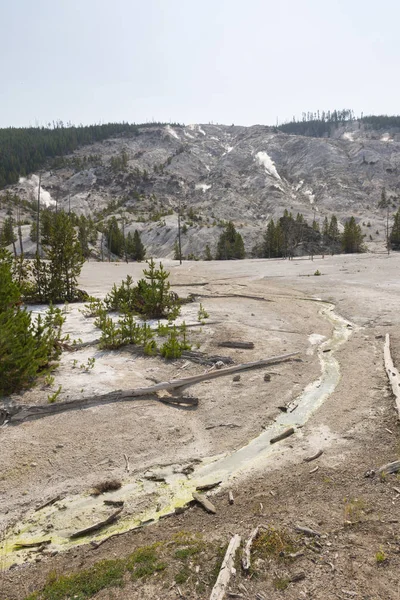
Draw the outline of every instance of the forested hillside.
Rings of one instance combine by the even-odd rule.
[[[296,120],[294,117],[292,121],[280,125],[277,129],[285,133],[313,137],[332,137],[335,131],[343,125],[357,121],[360,127],[363,125],[368,129],[373,130],[400,128],[400,116],[389,116],[385,115],[367,116],[363,116],[356,118],[353,111],[349,109],[342,110],[309,112],[303,114],[301,120]]]
[[[139,135],[139,128],[157,126],[162,126],[162,123],[151,123],[138,125],[125,123],[111,123],[99,125],[81,126],[64,126],[62,122],[52,124],[52,128],[11,128],[0,129],[0,189],[7,185],[17,183],[20,176],[25,176],[44,167],[49,159],[58,156],[63,156],[71,153],[79,147],[120,135],[124,134]]]

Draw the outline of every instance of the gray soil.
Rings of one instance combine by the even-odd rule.
[[[212,495],[218,514],[209,516],[197,507],[138,531],[112,539],[95,551],[85,544],[63,552],[31,553],[31,561],[9,570],[10,556],[0,558],[5,565],[0,580],[0,598],[19,599],[42,586],[50,572],[76,571],[104,558],[122,557],[136,547],[165,539],[182,530],[201,532],[205,539],[224,543],[236,532],[246,537],[255,525],[265,523],[291,531],[297,522],[327,534],[318,545],[290,564],[264,561],[258,577],[246,578],[240,572],[231,582],[231,591],[254,599],[258,592],[269,598],[366,598],[399,599],[398,581],[400,538],[398,531],[400,496],[393,488],[400,485],[395,474],[384,479],[363,477],[366,471],[399,458],[400,431],[383,366],[383,335],[390,332],[394,362],[400,363],[400,314],[398,310],[400,256],[361,255],[292,260],[262,260],[227,262],[165,262],[171,273],[171,281],[179,295],[200,294],[195,303],[184,306],[182,317],[188,322],[196,322],[200,300],[210,317],[204,328],[191,330],[190,339],[206,353],[230,355],[237,364],[294,351],[303,359],[243,373],[237,383],[229,376],[196,385],[186,391],[200,399],[197,410],[181,410],[151,399],[97,406],[0,429],[0,528],[10,530],[20,519],[28,520],[35,506],[59,494],[70,496],[87,493],[98,481],[114,477],[128,484],[147,470],[166,465],[181,465],[235,451],[260,434],[301,391],[321,374],[317,344],[332,334],[332,325],[321,313],[321,303],[309,300],[316,297],[334,304],[336,313],[353,323],[352,335],[336,353],[342,377],[334,392],[295,435],[279,444],[279,450],[267,462],[229,483],[235,497],[235,505],[228,506],[225,489]],[[73,354],[64,353],[51,390],[41,384],[13,400],[29,404],[45,403],[50,392],[62,385],[61,400],[77,398],[119,389],[144,387],[160,381],[204,372],[208,368],[182,359],[171,363],[160,359],[138,357],[126,351],[104,352],[92,347]],[[135,279],[141,275],[142,265],[85,263],[79,285],[93,295],[103,296],[129,272]],[[165,587],[165,581],[156,577],[145,582],[130,582],[121,590],[104,590],[95,598],[179,598],[176,586]],[[68,308],[66,327],[74,338],[91,339],[97,336],[92,323],[73,306]],[[307,575],[303,581],[291,584],[284,592],[273,589],[272,577],[288,577],[301,570]],[[223,340],[253,341],[253,350],[229,350],[218,345]],[[207,598],[210,592],[198,594],[194,583],[178,590],[187,598]],[[321,448],[325,453],[314,463],[305,463],[302,459]],[[78,367],[92,357],[97,359],[90,373]],[[131,473],[126,474],[124,454],[130,457]],[[376,563],[377,551],[385,552],[384,564]],[[265,372],[271,375],[270,381],[264,381]]]

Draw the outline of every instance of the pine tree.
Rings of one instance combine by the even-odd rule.
[[[122,256],[124,248],[124,237],[122,232],[119,228],[118,223],[116,217],[112,217],[109,221],[107,225],[106,232],[106,238],[107,244],[109,251],[118,256]]]
[[[133,260],[139,262],[144,260],[146,254],[146,250],[141,240],[140,233],[136,229],[133,234],[132,245],[130,254]]]
[[[77,299],[77,282],[84,260],[80,244],[78,239],[70,216],[63,212],[50,214],[48,232],[46,236],[46,245],[43,245],[47,260],[43,260],[37,253],[32,264],[32,273],[35,284],[33,295],[35,299],[44,302],[56,302],[73,301]]]
[[[345,253],[358,253],[363,252],[363,235],[360,226],[356,224],[355,218],[353,216],[345,223],[344,230],[342,237],[342,248]]]
[[[327,216],[325,216],[323,224],[322,232],[323,236],[323,241],[325,244],[328,243],[329,237],[329,225]]]
[[[330,238],[334,241],[338,241],[340,237],[337,218],[335,215],[332,215],[329,226],[328,233]]]
[[[174,260],[182,260],[183,258],[180,251],[179,244],[178,240],[175,240],[174,247]]]
[[[378,204],[378,208],[386,209],[388,207],[389,203],[388,199],[387,198],[386,191],[385,187],[383,187],[381,192],[381,196],[380,201]]]
[[[220,236],[217,246],[216,259],[219,260],[242,259],[245,257],[245,251],[242,236],[236,230],[231,220],[226,226],[224,232]]]
[[[0,245],[4,247],[12,244],[13,248],[14,256],[16,256],[16,250],[15,243],[17,238],[14,232],[14,223],[11,213],[4,221],[2,229],[0,235]]]
[[[394,216],[394,220],[390,235],[390,245],[393,250],[398,251],[400,250],[400,209],[398,209]]]
[[[9,394],[31,384],[40,370],[59,355],[59,347],[56,342],[61,334],[62,319],[57,309],[52,309],[51,314],[43,320],[39,318],[35,324],[32,323],[31,313],[22,307],[21,291],[17,283],[13,280],[11,255],[4,251],[0,251],[0,396]]]
[[[205,248],[204,256],[204,260],[207,261],[211,261],[213,260],[210,248],[208,244],[207,244]]]

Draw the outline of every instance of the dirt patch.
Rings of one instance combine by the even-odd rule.
[[[50,571],[65,572],[86,568],[103,558],[122,557],[131,549],[161,541],[170,542],[172,536],[184,529],[201,535],[213,549],[186,565],[189,575],[178,587],[187,598],[206,598],[211,588],[209,560],[217,560],[217,547],[224,546],[235,531],[246,538],[253,526],[262,523],[294,533],[294,524],[300,523],[324,533],[319,546],[302,538],[298,541],[305,554],[289,563],[275,558],[260,558],[250,579],[239,572],[230,589],[251,598],[258,592],[269,598],[348,598],[352,597],[398,599],[399,538],[398,525],[400,503],[397,476],[365,478],[364,473],[399,457],[399,430],[383,366],[383,335],[390,321],[394,359],[398,357],[399,324],[395,304],[393,269],[396,260],[370,259],[370,278],[362,271],[364,257],[348,259],[352,281],[341,281],[342,257],[318,262],[330,273],[329,278],[301,278],[301,285],[295,270],[312,268],[301,260],[296,266],[279,262],[280,269],[286,271],[286,280],[257,279],[278,264],[274,261],[234,262],[236,279],[225,280],[233,264],[193,264],[172,273],[177,283],[197,281],[203,276],[208,283],[200,292],[213,297],[200,299],[212,319],[220,321],[219,325],[207,326],[198,338],[203,351],[216,353],[219,342],[228,338],[255,342],[254,350],[228,350],[235,362],[256,359],[286,351],[301,350],[302,362],[287,363],[258,372],[243,373],[238,383],[228,377],[195,386],[190,391],[201,399],[197,411],[181,411],[149,400],[92,408],[1,429],[1,505],[4,525],[27,513],[39,502],[54,495],[81,493],[103,479],[126,478],[124,454],[130,457],[133,474],[168,463],[183,463],[237,449],[259,434],[279,413],[277,406],[287,404],[320,374],[320,362],[309,337],[317,334],[329,338],[332,327],[319,313],[319,305],[305,299],[313,294],[337,302],[337,311],[357,323],[351,338],[336,354],[342,378],[332,395],[296,435],[281,443],[271,462],[231,483],[236,503],[228,505],[226,489],[211,496],[218,515],[209,516],[196,507],[144,529],[109,540],[96,550],[83,547],[53,556],[31,552],[41,562],[3,572],[2,579],[4,598],[20,598],[43,585]],[[144,377],[162,379],[201,372],[204,368],[181,361],[172,364],[156,359],[135,358],[121,351],[113,364],[120,387],[143,384]],[[150,579],[126,580],[124,588],[100,591],[96,598],[178,598],[174,559],[168,557],[168,568]],[[263,296],[268,302],[245,298],[215,298],[219,293]],[[309,464],[302,460],[322,448],[324,455]],[[96,386],[96,366],[87,376],[88,386]],[[305,580],[291,583],[290,578],[299,571],[305,572]],[[239,279],[240,273],[251,267],[251,278]],[[31,398],[40,402],[40,391],[33,390]],[[58,376],[66,378],[67,368],[62,365]],[[264,381],[264,372],[271,373],[271,382]],[[112,265],[98,265],[106,268],[113,274]],[[71,390],[76,390],[76,381],[71,381]],[[116,379],[109,382],[113,390]]]

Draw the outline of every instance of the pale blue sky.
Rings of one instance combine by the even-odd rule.
[[[152,120],[250,125],[256,123],[273,124],[309,110],[352,108],[359,114],[400,114],[400,4],[399,0],[331,0],[174,0],[1,0],[0,73],[0,126],[45,124],[56,119],[78,123],[118,121],[141,122]]]

